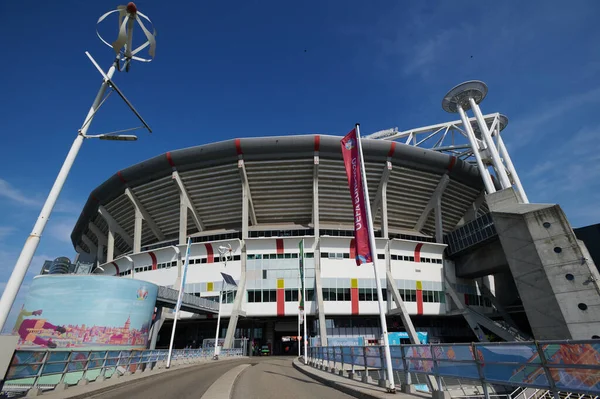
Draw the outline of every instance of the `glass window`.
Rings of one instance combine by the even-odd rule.
[[[350,258],[350,254],[348,253],[343,253],[343,259],[348,259]]]
[[[248,303],[254,303],[254,291],[252,291],[248,290],[247,293],[248,297],[247,298]]]
[[[265,279],[266,281],[267,277],[267,270],[263,270],[262,272],[262,276],[264,280]]]
[[[279,259],[284,259],[284,255],[286,254],[276,254],[276,258]]]
[[[359,288],[358,291],[358,300],[360,301],[364,301],[366,300],[365,289],[363,288]]]
[[[313,301],[315,300],[314,296],[315,292],[314,289],[308,289],[310,290],[306,290],[306,300],[309,301]]]
[[[252,260],[255,259],[255,255],[253,254],[248,254],[247,257],[248,260]]]
[[[299,291],[297,289],[293,289],[292,292],[292,296],[291,294],[292,300],[293,301],[299,301]]]
[[[277,300],[276,290],[270,290],[269,293],[269,302],[276,302]]]
[[[284,253],[284,258],[287,259],[288,259],[292,258],[291,253],[286,253],[285,255]]]
[[[260,290],[256,290],[255,292],[254,290],[254,301],[257,302],[262,302],[262,292]]]
[[[385,260],[385,254],[377,254],[377,259],[381,260]]]
[[[321,258],[327,258],[329,257],[329,253],[325,252],[321,252]]]
[[[289,255],[291,255],[291,258],[295,259],[299,257],[299,254],[295,253]],[[305,257],[307,257],[306,255],[305,253]]]
[[[291,302],[292,300],[292,294],[291,290],[285,290],[285,301],[287,302]]]
[[[305,253],[305,258],[314,258],[314,253]]]
[[[409,261],[414,262],[415,260],[414,256],[409,256]]]
[[[277,254],[269,254],[268,260],[269,259],[277,259]]]

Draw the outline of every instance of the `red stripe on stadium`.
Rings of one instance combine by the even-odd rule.
[[[126,183],[126,181],[122,175],[121,171],[118,171],[117,174],[122,183]]]
[[[314,138],[314,150],[315,152],[319,151],[320,147],[320,136],[318,135],[317,134]]]
[[[157,260],[156,256],[153,252],[149,252],[149,254],[152,260],[152,270],[157,270]]]
[[[423,294],[422,290],[417,290],[416,294],[417,304],[417,313],[418,315],[422,315],[423,313]]]
[[[285,316],[285,293],[284,289],[277,289],[276,297],[277,305],[277,315],[278,317],[283,316]]]
[[[392,142],[391,145],[390,149],[387,156],[390,157],[392,157],[395,151],[396,146],[396,142]]]
[[[213,245],[209,243],[205,243],[204,245],[206,249],[207,255],[207,263],[214,263],[214,254],[212,246]]]
[[[420,252],[423,245],[423,243],[418,243],[415,248],[414,253],[415,262],[420,262]]]
[[[171,154],[170,152],[167,152],[166,155],[167,160],[171,167],[175,167],[175,165],[172,159]]]
[[[351,238],[349,250],[350,252],[350,259],[356,259],[356,243],[354,237],[352,240]]]
[[[235,144],[237,155],[242,155],[243,153],[241,147],[241,139],[237,138],[239,139],[235,139]]]
[[[447,168],[448,171],[451,171],[455,165],[457,158],[454,156],[452,156],[451,155],[449,164]]]
[[[276,239],[277,254],[283,254],[284,252],[284,243],[283,239]]]
[[[111,262],[114,266],[116,270],[116,274],[114,275],[118,275],[120,274],[120,270],[117,264],[115,263],[117,262]]]

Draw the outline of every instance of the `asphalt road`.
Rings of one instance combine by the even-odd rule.
[[[321,398],[325,399],[334,398],[351,398],[351,397],[311,379],[293,368],[292,363],[293,357],[254,357],[244,359],[215,363],[210,363],[159,374],[148,379],[137,380],[103,393],[89,397],[95,399],[176,399],[201,398],[214,382],[229,370],[241,364],[254,364],[242,372],[236,380],[231,396],[232,399],[270,399]]]
[[[339,398],[343,399],[352,397],[325,385],[306,376],[292,367],[292,357],[263,357],[259,358],[253,357],[251,361],[258,364],[246,369],[237,379],[230,399],[272,399],[318,398],[320,399]]]
[[[96,399],[176,399],[201,398],[205,391],[220,377],[226,372],[238,365],[246,363],[250,363],[250,359],[243,359],[241,360],[230,360],[220,363],[212,363],[200,365],[179,370],[175,369],[171,371],[154,376],[149,379],[143,379],[138,381],[134,381],[124,386],[90,397]]]

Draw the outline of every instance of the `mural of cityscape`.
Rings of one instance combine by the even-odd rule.
[[[66,275],[45,275],[34,278],[25,302],[19,313],[13,332],[19,336],[18,349],[64,350],[73,349],[143,349],[147,345],[158,289],[156,285],[138,280],[104,276]]]

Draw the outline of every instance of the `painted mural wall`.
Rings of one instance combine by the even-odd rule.
[[[35,277],[31,285],[25,302],[19,313],[13,332],[19,336],[18,349],[62,350],[79,349],[145,349],[147,344],[158,291],[158,287],[154,284],[139,280],[106,276],[78,275],[45,275]]]

